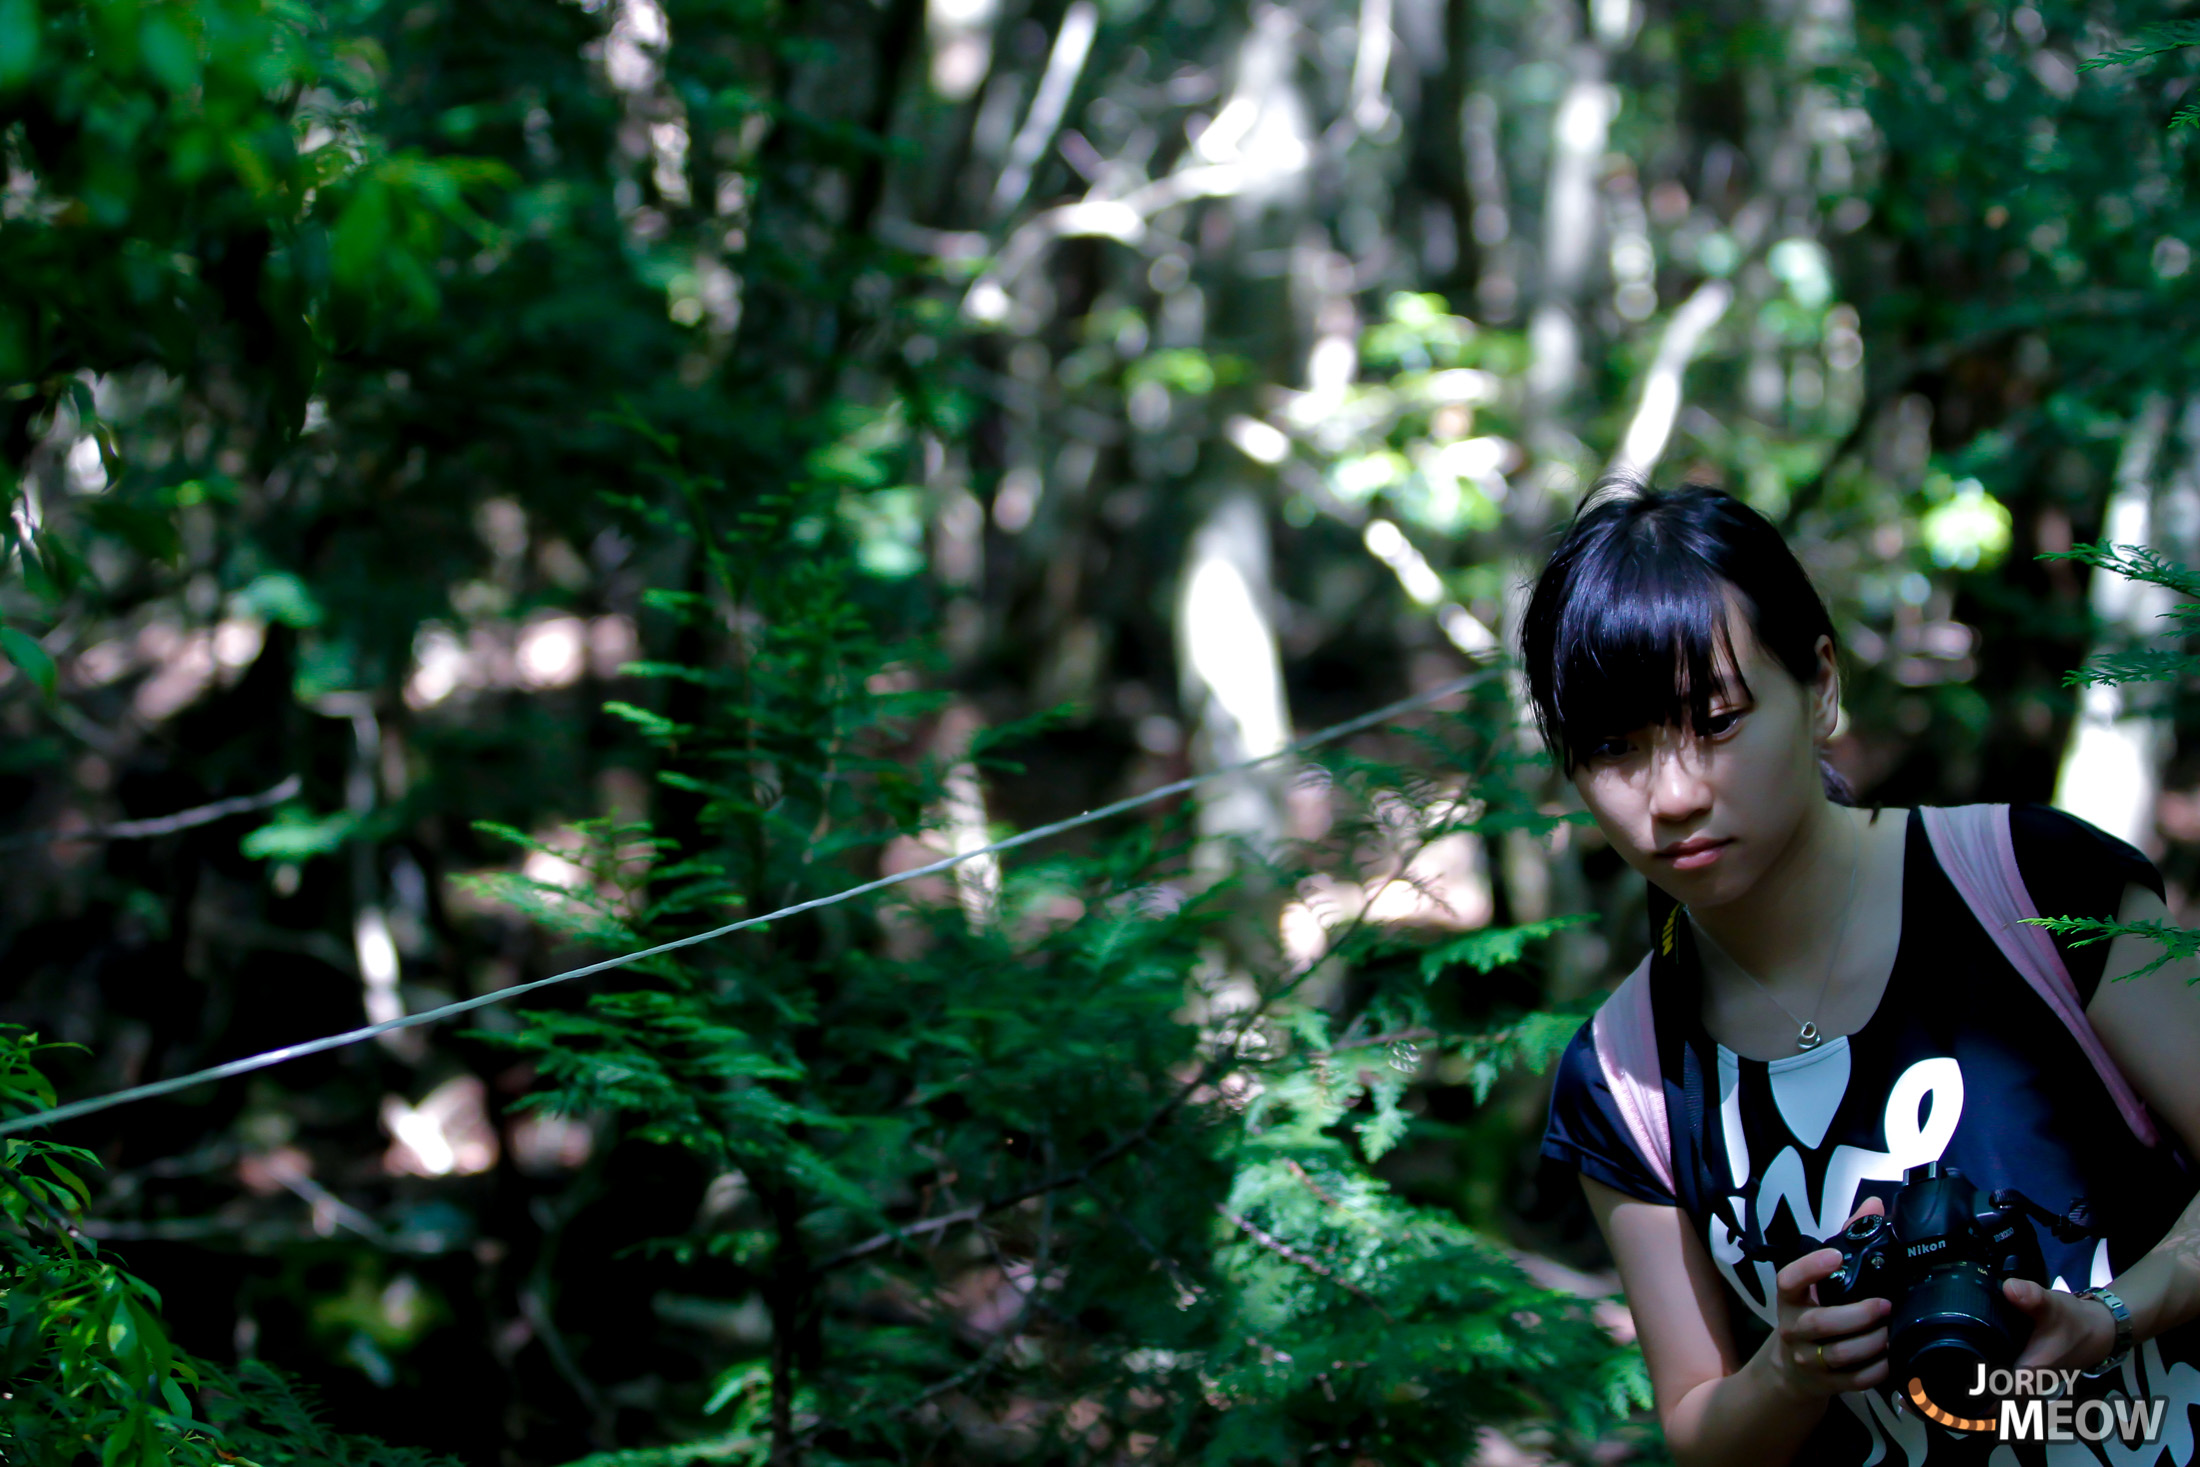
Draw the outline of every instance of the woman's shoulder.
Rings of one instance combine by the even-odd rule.
[[[1596,1053],[1591,1018],[1581,1024],[1555,1063],[1548,1118],[1540,1151],[1543,1159],[1568,1167],[1640,1200],[1670,1205],[1676,1200],[1636,1148]]]
[[[2030,902],[2040,914],[2112,920],[2118,915],[2126,889],[2136,884],[2163,896],[2164,882],[2155,865],[2134,846],[2076,815],[2039,802],[2014,802],[2009,805],[2009,824],[2014,857]],[[2080,946],[2072,935],[2059,933],[2053,938],[2083,1002],[2088,1004],[2097,988],[2108,954],[2108,945],[2096,942]]]
[[[1560,1053],[1552,1070],[1552,1116],[1554,1126],[1585,1109],[1599,1109],[1599,1091],[1609,1091],[1595,1052],[1592,1017],[1582,1021]]]
[[[2015,803],[2010,806],[2011,833],[2019,866],[2038,903],[2041,883],[2053,887],[2073,877],[2084,877],[2091,868],[2097,879],[2088,885],[2114,887],[2108,895],[2111,916],[2124,884],[2140,884],[2161,895],[2165,892],[2162,877],[2153,863],[2133,845],[2076,815],[2042,803]]]
[[[2036,903],[2046,912],[2043,897],[2061,892],[2075,877],[2088,893],[2095,886],[2111,887],[2109,905],[2112,913],[2125,883],[2141,884],[2161,895],[2164,890],[2162,878],[2152,862],[2134,846],[2077,815],[2041,802],[2011,802],[2008,807],[2011,837],[2019,869]],[[1918,811],[1890,808],[1873,812],[1878,816],[1913,817]]]

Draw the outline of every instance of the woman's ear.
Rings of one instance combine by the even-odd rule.
[[[1840,708],[1840,676],[1833,638],[1823,634],[1817,639],[1814,649],[1816,668],[1810,691],[1814,739],[1822,745],[1830,741],[1839,722]]]

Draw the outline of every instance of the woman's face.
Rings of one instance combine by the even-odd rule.
[[[1742,679],[1726,676],[1712,698],[1708,734],[1701,737],[1688,727],[1654,726],[1608,734],[1576,768],[1573,782],[1602,832],[1632,868],[1684,904],[1700,908],[1720,906],[1746,894],[1785,850],[1806,816],[1824,797],[1818,763],[1819,747],[1831,735],[1838,712],[1838,687],[1830,639],[1820,638],[1817,676],[1809,686],[1798,683],[1758,642],[1739,606],[1729,599],[1726,625]]]

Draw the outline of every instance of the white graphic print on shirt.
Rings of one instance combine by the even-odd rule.
[[[1909,1167],[1940,1159],[1963,1113],[1964,1085],[1961,1067],[1953,1057],[1924,1058],[1905,1070],[1890,1089],[1883,1119],[1884,1152],[1842,1144],[1828,1158],[1821,1196],[1812,1203],[1802,1152],[1819,1150],[1849,1084],[1852,1058],[1843,1035],[1808,1053],[1770,1062],[1766,1069],[1775,1109],[1793,1141],[1768,1163],[1749,1202],[1766,1229],[1784,1206],[1805,1236],[1827,1238],[1847,1222],[1865,1180],[1899,1181]],[[2168,1402],[2160,1444],[2127,1448],[2113,1439],[2099,1444],[2059,1443],[2045,1447],[2044,1467],[2157,1467],[2162,1462],[2191,1467],[2195,1442],[2188,1412],[2200,1405],[2200,1371],[2182,1361],[2165,1365],[2156,1341],[2148,1340],[2124,1366],[2123,1390],[2134,1397],[2162,1395]],[[1912,1412],[1897,1413],[1878,1391],[1857,1391],[1839,1396],[1869,1432],[1870,1449],[1856,1467],[1876,1467],[1897,1447],[1905,1467],[1924,1467],[1930,1446],[1925,1419]],[[1722,1278],[1761,1320],[1777,1327],[1776,1270],[1769,1261],[1753,1261],[1745,1282],[1741,1245],[1721,1219],[1713,1216],[1707,1228],[1707,1246]],[[1718,1058],[1721,1127],[1734,1188],[1746,1190],[1752,1173],[1742,1117],[1739,1062],[1722,1044]],[[2104,1238],[2095,1249],[2085,1287],[2105,1285],[2114,1275]],[[2006,1443],[1993,1451],[1987,1467],[2021,1467],[2023,1459]],[[2067,1291],[2071,1286],[2058,1275],[2050,1286]]]

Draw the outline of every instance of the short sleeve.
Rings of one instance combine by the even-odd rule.
[[[2129,844],[2066,812],[2045,805],[2025,804],[2011,806],[2011,832],[2019,868],[2032,901],[2042,915],[2115,919],[2126,887],[2135,883],[2163,896],[2164,881],[2152,862]],[[2059,934],[2054,938],[2084,1003],[2090,1003],[2102,979],[2110,944],[2099,942],[2073,948],[2070,938]]]
[[[1541,1146],[1542,1159],[1576,1171],[1636,1199],[1663,1205],[1676,1205],[1676,1198],[1660,1181],[1633,1145],[1595,1053],[1590,1022],[1585,1021],[1561,1056],[1554,1077],[1548,1121]]]

